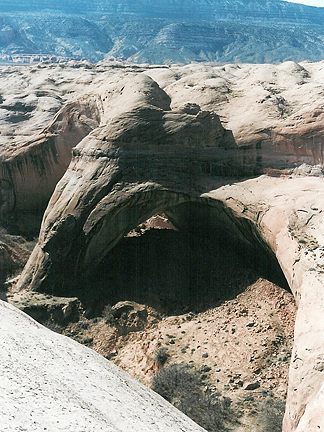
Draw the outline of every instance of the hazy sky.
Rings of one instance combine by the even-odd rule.
[[[285,0],[291,2],[304,4],[307,5],[320,7],[324,7],[324,0],[300,0],[302,1],[294,0]]]

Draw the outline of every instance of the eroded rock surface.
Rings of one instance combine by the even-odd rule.
[[[88,64],[71,62],[66,64],[29,66],[2,66],[0,73],[1,88],[0,111],[1,137],[0,209],[2,218],[17,211],[42,214],[57,183],[64,173],[71,160],[71,149],[98,126],[105,127],[110,120],[135,107],[133,97],[129,100],[123,88],[123,80],[143,74],[151,76],[171,99],[164,94],[165,102],[157,107],[170,112],[165,118],[169,124],[175,121],[174,113],[196,115],[197,105],[201,108],[200,121],[207,110],[219,115],[223,127],[228,130],[228,143],[232,132],[235,140],[234,152],[218,148],[217,157],[206,153],[204,171],[217,175],[239,176],[264,173],[269,169],[291,168],[303,162],[310,164],[321,164],[324,157],[321,143],[323,108],[323,72],[321,63],[301,63],[288,62],[277,65],[236,65],[214,66],[209,65],[167,66],[127,66],[117,63]],[[138,120],[133,112],[133,119],[115,126],[126,128],[130,126],[129,122]],[[196,151],[190,158],[194,160],[198,156]],[[180,146],[180,134],[177,139]],[[240,153],[235,150],[238,145]]]
[[[54,123],[36,138],[53,133],[58,157],[80,141],[73,149],[69,167],[57,185],[45,212],[38,242],[19,281],[18,288],[62,295],[87,291],[91,274],[123,236],[156,213],[164,212],[175,227],[183,231],[206,227],[220,234],[229,232],[234,245],[242,245],[257,256],[261,249],[271,260],[277,258],[297,302],[298,308],[295,332],[295,345],[290,371],[288,400],[284,431],[302,431],[305,425],[323,427],[321,398],[323,345],[322,341],[323,325],[321,318],[323,303],[322,257],[323,251],[323,181],[322,168],[323,150],[321,144],[323,91],[321,63],[317,64],[287,62],[280,65],[242,65],[208,66],[194,65],[135,69],[118,66],[114,70],[105,65],[79,70],[79,83],[83,82],[83,90],[73,89],[87,95],[76,117],[69,115],[76,105],[68,105],[58,114]],[[8,214],[13,200],[8,181],[12,184],[13,195],[19,194],[19,176],[14,172],[11,177],[3,176],[3,213]],[[11,160],[8,155],[13,147],[6,145],[4,165],[10,167]],[[23,145],[16,149],[17,158],[24,154]],[[72,119],[76,132],[65,126]],[[40,141],[34,148],[41,150],[45,141]],[[49,166],[58,170],[60,165],[52,161]],[[246,176],[255,178],[243,181]]]
[[[199,156],[204,158],[203,171],[218,176],[236,176],[261,174],[269,169],[291,168],[303,162],[310,164],[321,164],[323,157],[321,144],[323,92],[322,64],[288,62],[278,65],[236,65],[214,66],[208,65],[168,66],[125,66],[117,63],[96,65],[74,62],[59,65],[18,66],[1,66],[0,80],[3,84],[0,101],[1,147],[0,204],[1,218],[20,212],[42,214],[58,180],[62,177],[71,159],[71,149],[93,130],[99,126],[104,127],[123,112],[129,112],[142,102],[127,97],[123,82],[127,77],[134,81],[137,75],[145,74],[151,76],[165,92],[163,106],[158,104],[158,108],[171,112],[163,117],[170,124],[177,120],[174,113],[197,115],[200,106],[199,122],[207,111],[216,113],[227,131],[227,144],[231,141],[230,133],[234,136],[235,144],[217,149],[217,155],[199,152]],[[128,128],[131,121],[138,121],[133,111],[133,118],[118,124],[113,122],[110,126]],[[194,165],[197,151],[189,157]],[[156,94],[147,102],[154,105]],[[210,144],[218,136],[208,138]],[[180,133],[177,138],[180,146]]]
[[[224,201],[238,214],[245,215],[250,219],[254,219],[263,237],[275,252],[278,260],[285,274],[296,300],[298,309],[295,326],[295,342],[289,376],[289,386],[286,412],[283,431],[313,429],[323,427],[323,407],[321,400],[323,379],[321,373],[323,326],[322,314],[323,306],[323,277],[322,273],[323,247],[323,210],[321,204],[323,200],[323,178],[310,177],[280,178],[260,177],[260,178],[225,187],[211,193],[214,198]],[[262,200],[259,199],[262,191]]]

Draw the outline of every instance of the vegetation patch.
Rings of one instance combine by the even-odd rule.
[[[242,414],[239,410],[233,407],[231,399],[223,396],[217,391],[212,392],[211,387],[206,375],[204,373],[187,364],[172,364],[153,375],[152,389],[158,393],[201,426],[207,430],[212,432],[229,430],[235,425],[239,424],[239,418]]]

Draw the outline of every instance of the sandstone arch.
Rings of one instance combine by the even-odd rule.
[[[130,98],[122,99],[127,104],[124,110],[119,107],[117,95],[115,116],[105,116],[105,122],[81,141],[74,150],[71,164],[56,188],[45,213],[38,242],[19,282],[19,288],[59,293],[68,284],[75,286],[87,276],[90,266],[97,264],[121,237],[140,222],[160,210],[168,211],[176,224],[185,224],[182,207],[190,203],[203,203],[212,210],[210,217],[218,224],[228,227],[246,244],[259,245],[275,254],[298,304],[298,311],[295,334],[295,345],[290,373],[289,392],[284,431],[301,431],[323,425],[322,400],[322,375],[324,362],[322,312],[324,304],[323,285],[323,190],[324,182],[322,177],[276,177],[264,176],[229,184],[230,179],[262,174],[267,167],[278,168],[280,157],[263,156],[261,147],[238,149],[231,134],[223,128],[215,114],[185,107],[176,111],[170,111],[165,94],[153,81],[143,75],[135,81],[127,79],[120,84],[122,93],[127,85]]]
[[[158,195],[143,192],[137,199],[134,207],[136,214],[132,211],[132,206],[125,202],[127,209],[126,215],[129,227],[135,227],[138,220],[136,229],[121,238],[115,246],[104,241],[108,238],[107,229],[120,226],[112,216],[103,221],[104,228],[89,242],[94,244],[85,254],[88,264],[85,270],[88,274],[84,283],[84,288],[78,286],[79,295],[86,305],[89,315],[94,311],[100,315],[102,307],[108,302],[114,304],[122,300],[132,300],[149,305],[161,312],[170,315],[181,314],[189,310],[197,312],[203,311],[229,299],[233,299],[261,276],[287,289],[287,284],[274,255],[251,221],[234,215],[232,211],[221,201],[204,198],[193,198],[164,192],[160,207],[151,207]],[[175,229],[161,230],[144,230],[142,223],[148,226],[155,217],[146,222],[147,215],[154,215],[153,208],[164,213],[165,221]],[[102,239],[103,253],[96,256],[99,252],[98,239]],[[151,209],[151,213],[144,213],[148,205]],[[125,214],[119,220],[124,220]]]

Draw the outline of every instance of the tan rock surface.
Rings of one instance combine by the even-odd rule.
[[[254,209],[252,217],[257,218],[257,224],[267,242],[275,252],[278,260],[285,274],[296,300],[298,309],[295,326],[295,342],[289,376],[289,385],[286,414],[283,431],[304,430],[302,425],[316,425],[317,429],[323,427],[322,406],[320,402],[322,381],[322,374],[321,369],[323,320],[322,316],[323,302],[322,252],[323,248],[323,178],[277,178],[261,177],[261,178],[222,188],[212,193],[214,198],[225,200],[232,208],[243,201],[245,206],[244,212],[247,213],[251,207]],[[268,208],[260,210],[263,204],[267,204]],[[260,194],[262,190],[262,201],[260,204]],[[259,206],[259,212],[255,211]]]
[[[57,182],[68,166],[71,156],[71,148],[99,124],[105,125],[111,119],[142,101],[140,95],[129,97],[138,84],[136,75],[143,73],[155,79],[171,98],[171,109],[179,110],[188,102],[198,104],[202,110],[210,110],[218,114],[224,127],[232,131],[237,145],[250,147],[244,160],[236,163],[241,169],[252,163],[259,173],[269,168],[293,166],[303,161],[309,163],[322,163],[323,158],[320,140],[322,128],[323,82],[323,63],[300,63],[288,62],[277,65],[231,65],[219,66],[194,64],[185,66],[165,66],[153,67],[103,63],[95,65],[71,62],[66,64],[29,66],[2,66],[0,71],[1,95],[0,116],[1,134],[0,138],[1,158],[1,206],[2,216],[15,209],[42,212]],[[125,89],[123,82],[128,75],[134,82]],[[37,202],[39,209],[30,208],[30,202]],[[54,114],[63,109],[52,125]],[[169,109],[167,99],[164,100],[164,109]]]

